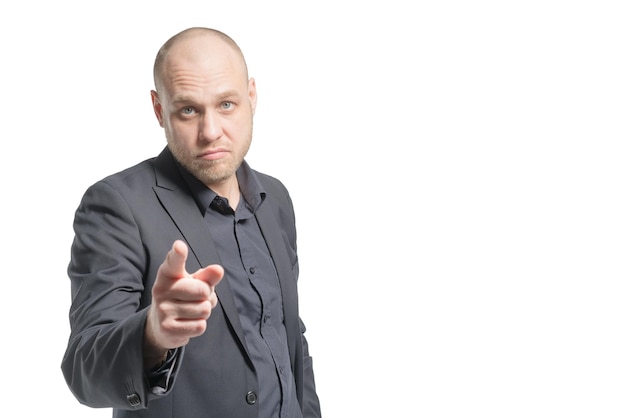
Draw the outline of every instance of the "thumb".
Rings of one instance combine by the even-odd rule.
[[[167,253],[166,258],[162,266],[163,268],[163,272],[168,276],[176,279],[188,276],[188,275],[185,269],[185,264],[188,254],[188,249],[185,243],[180,240],[176,240],[173,244],[169,252]]]
[[[191,275],[192,277],[201,280],[214,287],[220,282],[224,275],[224,270],[222,266],[217,264],[213,264],[200,269]]]

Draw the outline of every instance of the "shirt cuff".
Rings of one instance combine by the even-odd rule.
[[[172,377],[173,373],[176,368],[180,356],[178,352],[182,351],[178,348],[168,350],[166,358],[164,362],[156,368],[151,370],[147,373],[147,377],[151,392],[155,395],[160,396],[164,395],[170,390],[172,382]]]

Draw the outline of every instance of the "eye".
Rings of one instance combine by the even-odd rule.
[[[196,112],[194,108],[190,106],[186,106],[181,109],[181,113],[184,115],[190,115]]]
[[[234,107],[234,103],[229,101],[228,101],[220,103],[223,110],[230,110]]]

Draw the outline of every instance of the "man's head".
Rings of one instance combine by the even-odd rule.
[[[164,129],[168,145],[176,159],[208,187],[221,187],[231,181],[247,152],[252,138],[253,117],[256,105],[256,88],[254,79],[248,77],[246,62],[238,46],[230,37],[216,30],[205,28],[191,28],[179,33],[167,41],[160,49],[155,60],[154,73],[155,90],[151,92],[153,107],[159,123]]]

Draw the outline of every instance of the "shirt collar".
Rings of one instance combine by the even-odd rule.
[[[242,197],[249,210],[253,213],[258,209],[265,199],[266,193],[256,174],[244,160],[236,173]],[[177,161],[175,162],[185,182],[188,186],[200,210],[204,214],[217,195],[215,192],[206,186]]]

